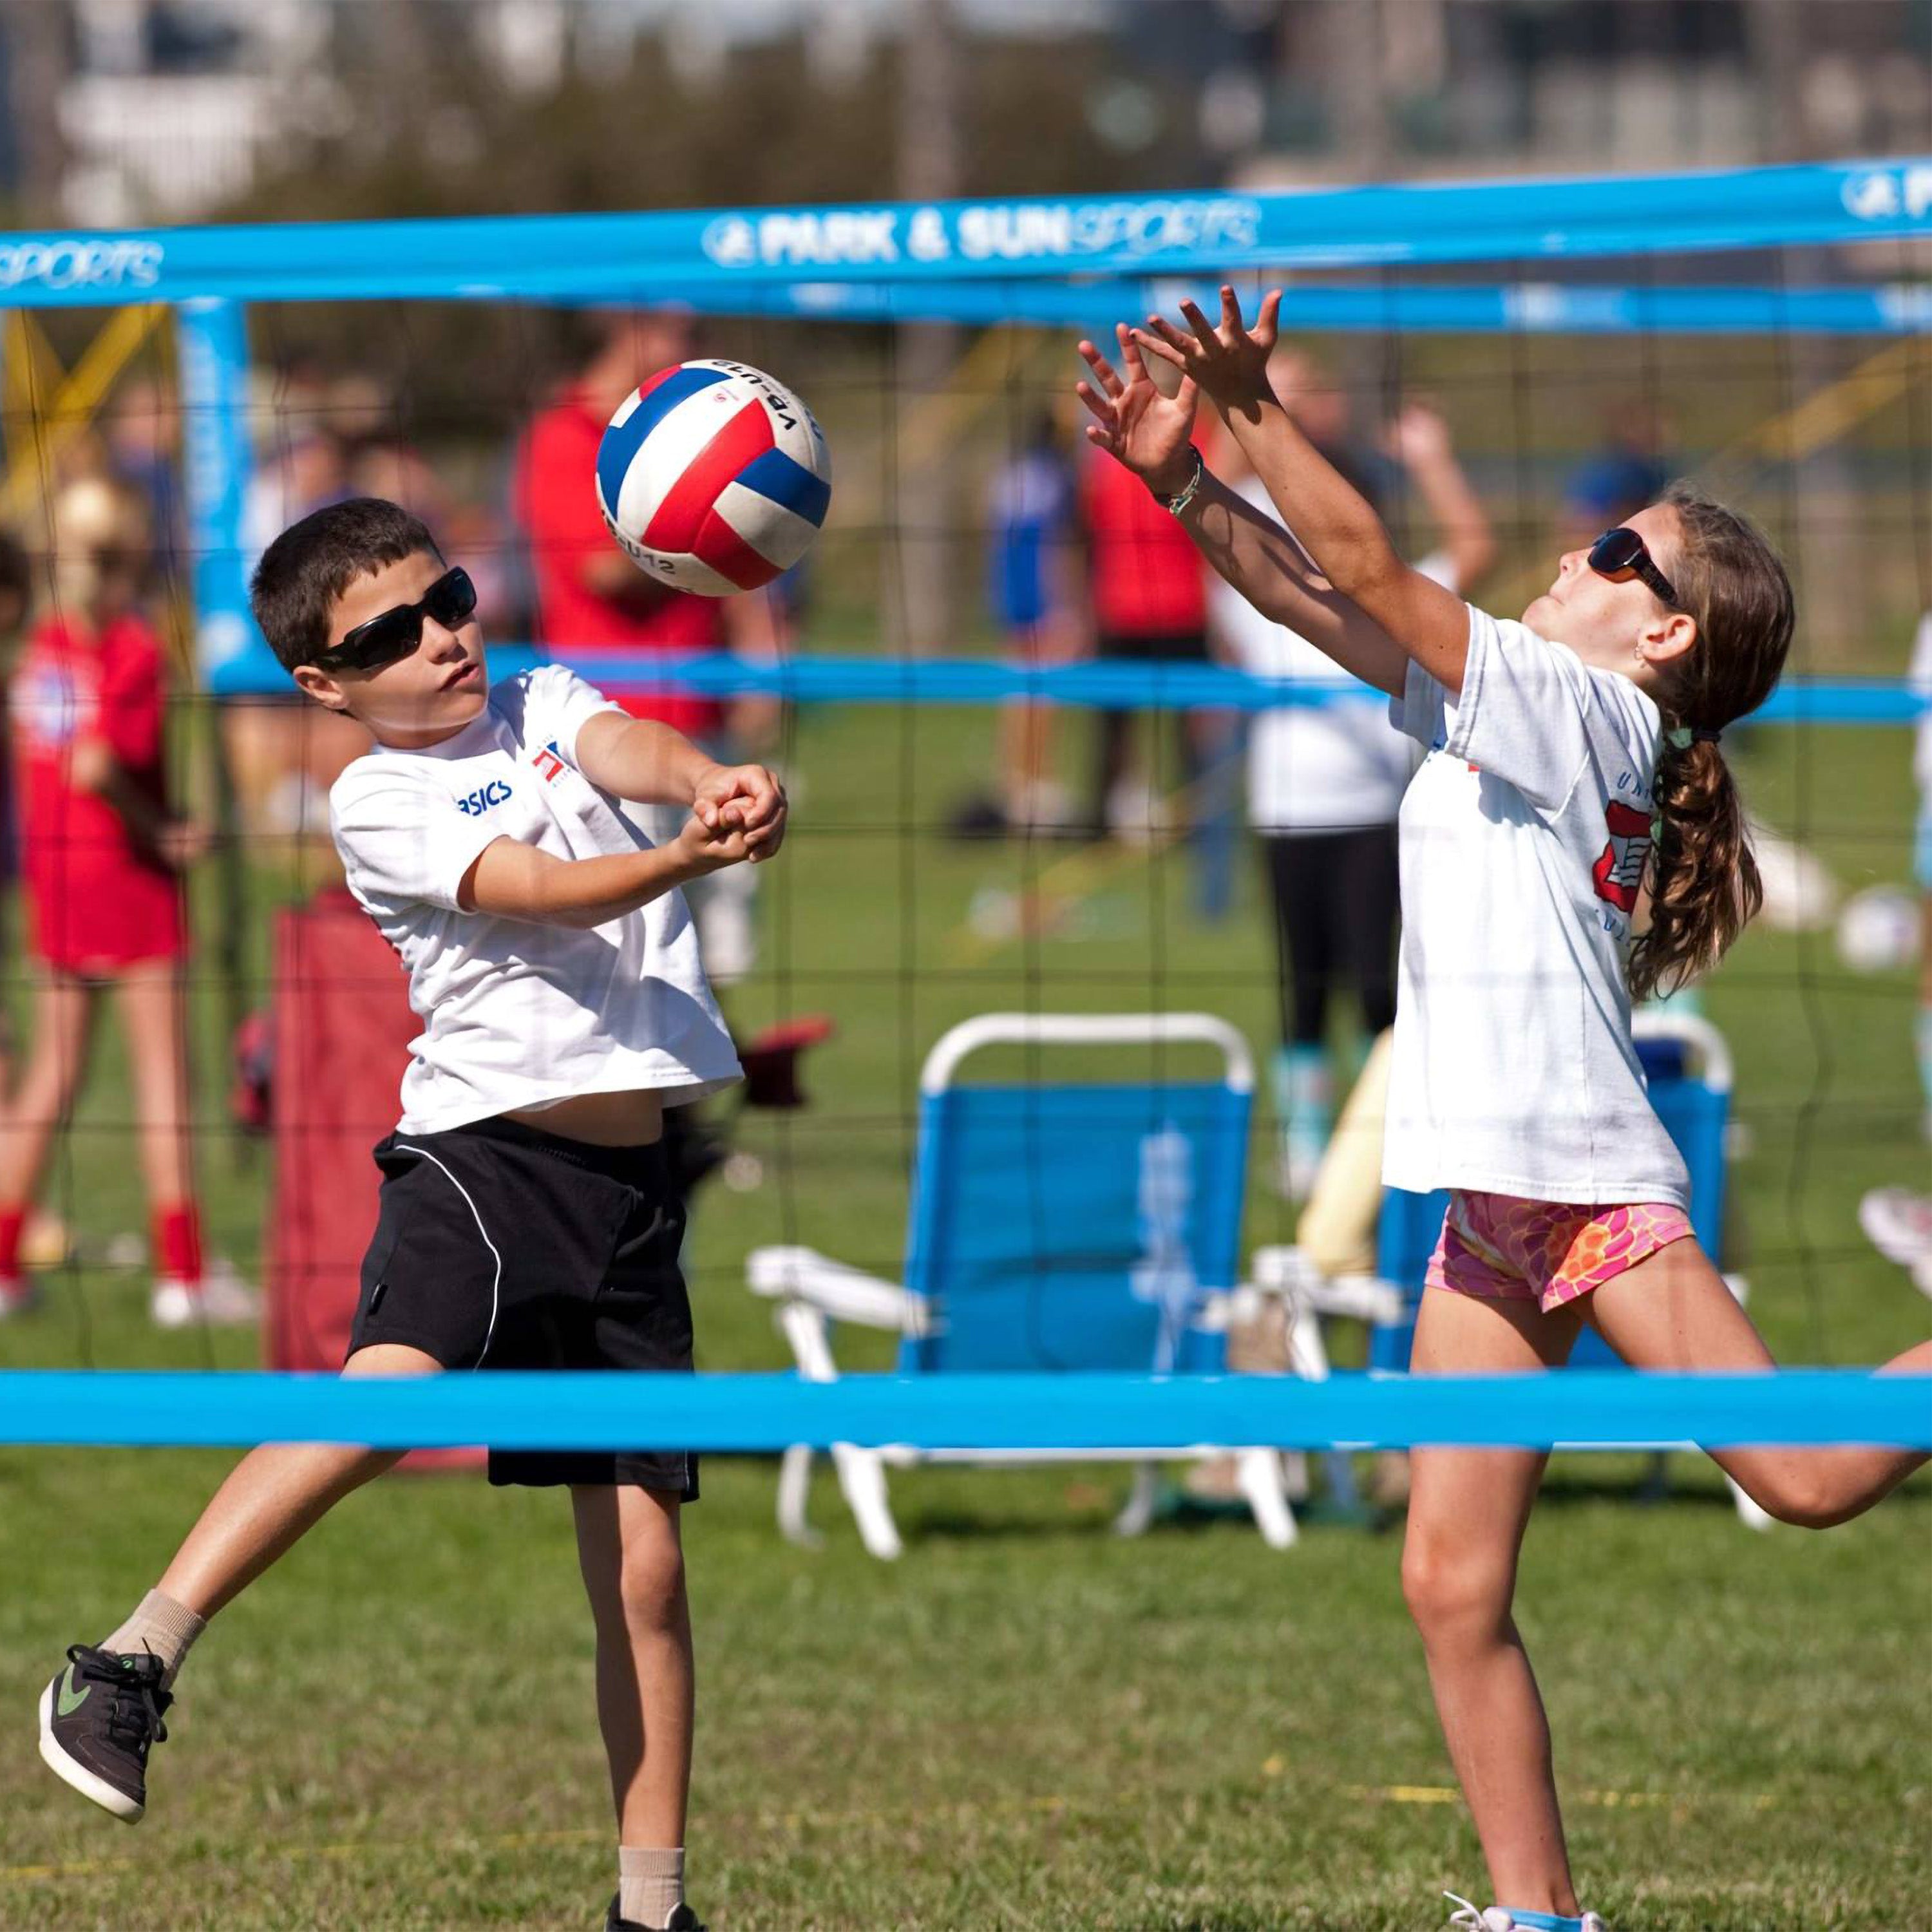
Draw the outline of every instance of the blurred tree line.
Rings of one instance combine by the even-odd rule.
[[[902,194],[903,46],[879,44],[850,74],[817,73],[799,40],[736,49],[711,75],[682,71],[658,38],[640,38],[609,66],[568,59],[555,86],[535,94],[512,85],[446,8],[431,4],[345,8],[332,108],[290,130],[283,162],[217,218],[279,221],[638,209],[884,199]],[[1016,42],[962,36],[949,47],[956,192],[964,196],[1106,193],[1190,185],[1212,176],[1196,144],[1191,100],[1181,88],[1160,104],[1163,124],[1125,146],[1107,138],[1107,116],[1086,108],[1117,58],[1100,36]],[[379,302],[264,308],[255,316],[257,356],[282,366],[308,362],[390,375],[422,429],[476,422],[479,399],[508,382],[528,391],[567,368],[584,342],[581,320],[554,311]],[[886,332],[874,328],[718,324],[782,352],[792,328],[809,338],[811,360],[879,364]]]

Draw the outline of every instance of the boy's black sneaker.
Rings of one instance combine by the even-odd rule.
[[[706,1932],[706,1929],[700,1922],[688,1904],[680,1904],[674,1911],[664,1932]],[[649,1932],[649,1929],[619,1916],[619,1897],[614,1897],[609,1908],[604,1932]]]
[[[174,1699],[164,1686],[164,1664],[151,1652],[127,1655],[76,1645],[68,1650],[68,1667],[55,1677],[44,1694],[40,1706],[40,1754],[51,1769],[73,1788],[125,1822],[138,1822],[146,1810],[146,1768],[151,1745],[168,1736],[163,1717]]]

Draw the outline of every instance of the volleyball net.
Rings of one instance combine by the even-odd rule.
[[[334,880],[320,808],[333,758],[248,616],[247,574],[267,536],[320,500],[363,490],[410,502],[481,582],[494,675],[554,659],[609,688],[718,705],[769,700],[764,740],[737,748],[782,766],[796,800],[788,845],[715,967],[741,1042],[821,1015],[837,1030],[777,1100],[720,1122],[686,1256],[706,1370],[776,1369],[765,1307],[746,1294],[746,1257],[762,1246],[818,1243],[881,1280],[900,1279],[925,1058],[946,1029],[980,1012],[1211,1012],[1270,1051],[1282,1024],[1273,931],[1246,846],[1241,744],[1259,714],[1346,700],[1340,682],[1278,679],[1214,660],[1098,655],[988,601],[1006,476],[1041,452],[1076,476],[1072,344],[1233,283],[1246,300],[1283,284],[1282,333],[1304,346],[1411,555],[1436,535],[1430,508],[1383,440],[1410,402],[1438,410],[1494,532],[1496,557],[1474,601],[1514,613],[1539,588],[1616,470],[1688,472],[1763,522],[1792,567],[1802,618],[1790,675],[1743,736],[1739,762],[1781,866],[1768,929],[1748,938],[1704,996],[1736,1062],[1727,1256],[1780,1352],[1824,1364],[1873,1359],[1911,1334],[1896,1309],[1848,1321],[1848,1299],[1924,1310],[1856,1232],[1860,1192],[1923,1168],[1907,952],[1847,952],[1833,922],[1861,894],[1904,895],[1912,875],[1909,738],[1932,696],[1904,674],[1911,635],[1932,602],[1932,157],[1666,176],[0,236],[8,514],[26,529],[96,441],[179,442],[179,500],[158,512],[158,561],[181,614],[182,784],[226,828],[194,904],[198,1145],[215,1233],[248,1265],[328,1210],[288,1202],[290,1155],[345,1131],[337,1115],[279,1127],[272,1164],[224,1104],[231,1040],[244,1013],[303,996],[277,912]],[[151,1360],[103,1221],[135,1213],[130,1105],[100,1082],[62,1143],[53,1192],[67,1240],[35,1315],[0,1329],[0,1442],[378,1439],[389,1444],[636,1442],[640,1426],[686,1446],[761,1450],[800,1442],[1103,1450],[1224,1443],[1932,1442],[1925,1386],[1840,1369],[1748,1378],[1571,1374],[1550,1389],[1372,1378],[888,1376],[892,1340],[861,1340],[842,1381],[712,1372],[635,1397],[532,1376],[382,1390],[231,1372],[202,1381],[128,1372]],[[757,649],[718,637],[667,654],[538,637],[538,559],[515,511],[515,451],[612,310],[688,317],[692,348],[770,368],[814,407],[834,453],[829,524]],[[1246,1162],[1240,1252],[1292,1236],[1264,1093]],[[974,822],[1020,731],[1034,801]],[[31,971],[17,929],[8,947],[17,1006]],[[145,382],[148,418],[110,406]],[[1052,535],[1077,577],[1080,536]]]

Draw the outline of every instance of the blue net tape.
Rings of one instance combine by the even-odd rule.
[[[266,1372],[0,1372],[0,1443],[79,1445],[238,1445],[270,1441],[370,1442],[397,1448],[486,1443],[502,1448],[664,1448],[769,1453],[794,1444],[911,1444],[932,1450],[1154,1451],[1206,1444],[1588,1446],[1867,1444],[1932,1449],[1932,1376],[1880,1376],[1858,1370],[1792,1370],[1774,1373],[1684,1376],[1591,1370],[1486,1378],[1337,1376],[1319,1383],[1288,1378],[1001,1375],[918,1378],[867,1375],[816,1384],[786,1375],[461,1374],[381,1381]]]
[[[1908,284],[1786,288],[1712,284],[1653,288],[1547,282],[1494,285],[1378,284],[1346,286],[1291,285],[1283,292],[1280,325],[1289,332],[1624,334],[1911,334],[1932,332],[1932,286]],[[920,322],[1052,327],[1108,338],[1114,324],[1157,313],[1175,316],[1184,297],[1213,312],[1219,284],[1204,280],[1113,277],[1066,281],[679,284],[652,276],[636,290],[640,302],[676,304],[704,314],[857,322]],[[1246,271],[1230,274],[1250,314],[1270,279]]]
[[[636,299],[641,292],[757,283],[994,280],[1040,277],[1219,274],[1239,268],[1332,268],[1408,263],[1554,260],[1791,246],[1932,235],[1932,157],[1662,175],[1369,187],[1250,194],[1229,193],[512,217],[15,234],[0,238],[0,299],[13,306],[68,306],[152,301],[454,298],[580,301]]]
[[[1081,708],[1132,710],[1200,706],[1255,712],[1285,706],[1319,706],[1337,702],[1383,704],[1381,696],[1356,680],[1272,680],[1228,668],[1193,662],[1094,661],[1039,668],[1004,658],[909,658],[813,654],[774,663],[722,652],[675,656],[620,652],[548,653],[527,646],[490,646],[490,674],[498,680],[548,661],[562,663],[602,688],[688,692],[722,698],[763,693],[801,703],[838,702],[914,704],[982,704],[1016,698],[1037,698]],[[1786,679],[1750,722],[1909,726],[1932,708],[1932,692],[1900,679]],[[285,676],[273,688],[286,689]]]

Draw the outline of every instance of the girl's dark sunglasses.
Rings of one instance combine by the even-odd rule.
[[[1640,535],[1630,528],[1618,526],[1606,531],[1596,540],[1588,554],[1588,565],[1595,573],[1618,583],[1634,578],[1643,581],[1661,601],[1676,610],[1684,608],[1672,584],[1654,564]]]
[[[468,620],[476,608],[477,595],[472,580],[461,567],[453,567],[430,586],[419,603],[393,607],[347,632],[335,646],[316,655],[312,661],[316,668],[331,672],[343,669],[371,671],[408,657],[419,646],[424,616],[452,631]]]

